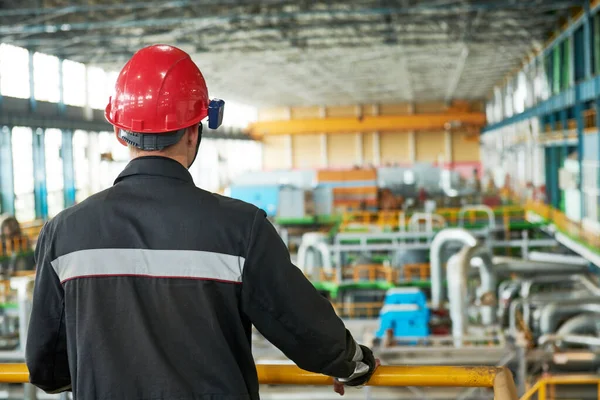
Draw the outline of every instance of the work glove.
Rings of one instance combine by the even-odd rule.
[[[374,357],[372,351],[366,346],[359,345],[357,351],[353,360],[356,364],[353,374],[347,378],[336,378],[336,381],[346,386],[361,386],[367,383],[373,374],[379,363]]]

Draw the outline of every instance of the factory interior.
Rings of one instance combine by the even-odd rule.
[[[199,188],[253,204],[264,210],[289,250],[293,262],[331,304],[357,340],[371,347],[383,366],[401,366],[411,373],[389,378],[390,385],[376,384],[346,392],[345,398],[371,400],[600,399],[600,51],[600,0],[229,0],[221,1],[193,0],[1,0],[0,5],[0,203],[1,221],[0,278],[0,399],[68,399],[71,393],[51,394],[3,375],[5,364],[22,364],[36,270],[34,250],[43,223],[109,186],[129,162],[129,149],[118,142],[104,114],[120,70],[138,49],[155,44],[171,44],[189,53],[204,75],[211,96],[226,101],[222,127],[204,132],[198,158],[189,170]],[[261,383],[261,398],[268,400],[327,400],[339,397],[329,387],[296,381],[295,386]],[[256,365],[285,367],[292,361],[254,329],[251,341]],[[462,379],[470,371],[509,371],[518,396],[506,397],[482,379]],[[456,367],[456,375],[446,373],[443,367]]]

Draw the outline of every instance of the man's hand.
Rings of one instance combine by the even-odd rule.
[[[345,387],[344,383],[341,382],[334,378],[334,382],[333,387],[335,392],[342,396],[345,394]],[[380,361],[379,359],[375,359],[375,366],[373,370],[373,373],[380,365]]]

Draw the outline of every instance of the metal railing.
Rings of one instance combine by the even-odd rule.
[[[394,230],[408,229],[409,225],[408,223],[412,214],[399,211],[355,211],[351,212],[345,212],[342,216],[342,221],[340,227],[340,231],[344,231],[353,230],[351,228],[357,229],[361,226],[376,226],[382,229],[387,228]],[[504,206],[493,208],[496,218],[501,217],[504,224],[523,221],[525,216],[525,211],[522,207],[514,206]],[[457,208],[442,208],[435,211],[435,214],[441,216],[451,225],[457,225],[461,219],[461,209]],[[478,210],[463,210],[463,216],[465,223],[474,225],[488,222],[488,215]]]
[[[533,201],[528,201],[525,206],[528,212],[532,212],[555,225],[558,230],[571,237],[579,241],[589,247],[596,249],[600,249],[600,237],[594,232],[585,229],[581,223],[570,220],[565,214],[544,203]]]
[[[370,386],[401,387],[417,386],[424,387],[470,387],[493,388],[495,400],[518,400],[517,393],[511,373],[506,367],[463,367],[441,366],[380,366],[374,374],[368,384]],[[276,385],[331,385],[333,382],[332,378],[322,375],[305,371],[293,365],[262,365],[257,366],[258,377],[261,384]],[[0,364],[0,383],[28,383],[29,379],[28,371],[25,364]]]
[[[529,400],[535,395],[537,395],[537,400],[545,400],[549,399],[551,400],[555,398],[555,387],[559,385],[595,385],[597,389],[598,398],[600,398],[600,376],[596,375],[561,375],[555,376],[549,375],[551,376],[545,376],[539,379],[536,384],[532,387],[522,396],[520,400]]]

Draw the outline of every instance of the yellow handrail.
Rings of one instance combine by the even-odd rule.
[[[494,388],[495,400],[517,400],[516,390],[512,376],[508,369],[500,367],[463,367],[441,366],[380,366],[369,382],[369,386],[403,387],[407,386],[468,387],[477,387]],[[294,365],[256,365],[260,384],[279,385],[329,385],[333,383],[332,378],[322,375],[305,371]],[[27,383],[29,379],[27,368],[25,364],[0,364],[0,383]]]
[[[549,385],[553,386],[556,385],[597,385],[598,389],[598,398],[600,398],[600,376],[596,375],[554,375],[556,376],[549,375],[541,378],[522,396],[520,400],[528,400],[537,394],[537,400],[546,400]]]

